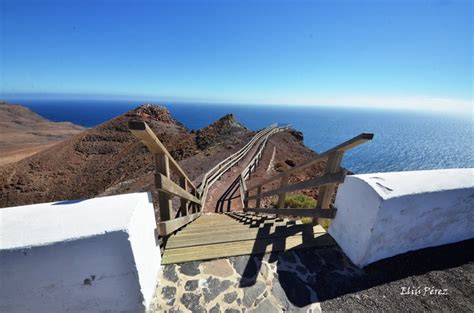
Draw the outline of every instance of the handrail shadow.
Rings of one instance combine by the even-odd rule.
[[[276,263],[276,275],[287,298],[291,304],[297,307],[304,307],[317,301],[322,302],[369,289],[376,297],[378,293],[384,294],[387,289],[373,290],[372,288],[409,278],[408,285],[413,284],[418,280],[426,283],[426,278],[417,278],[421,275],[434,271],[443,271],[474,262],[474,239],[452,244],[413,251],[382,260],[371,264],[361,269],[354,265],[337,245],[330,247],[316,248],[304,248],[305,240],[312,240],[308,237],[303,240],[303,244],[286,251],[278,252],[272,250],[267,261],[271,263]],[[271,244],[272,239],[257,240],[253,250],[254,255],[250,256],[241,278],[240,287],[249,287],[255,284],[265,256],[262,252],[262,245]],[[299,268],[307,273],[306,278],[302,278],[297,272],[289,272],[288,262],[295,262],[294,268]],[[316,294],[317,298],[305,297],[297,290],[304,290],[308,288]],[[400,294],[404,281],[393,285],[395,293]],[[267,235],[269,231],[268,226],[259,231],[259,235]],[[279,248],[284,248],[284,240],[277,243]],[[436,273],[432,275],[444,276]]]

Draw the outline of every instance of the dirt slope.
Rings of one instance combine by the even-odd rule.
[[[56,123],[48,120],[33,112],[29,109],[20,105],[11,104],[4,102],[0,102],[0,166],[17,161],[54,145],[63,140],[71,137],[83,131],[83,127],[67,122]]]

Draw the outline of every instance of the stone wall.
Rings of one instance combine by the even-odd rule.
[[[344,183],[339,186],[335,204],[338,211],[329,229],[330,233],[353,263],[361,267],[376,261],[409,251],[461,241],[474,237],[474,169],[451,169],[443,170],[380,173],[347,176]]]
[[[9,208],[0,210],[0,300],[0,312],[117,312],[121,311],[134,312],[143,312],[149,307],[155,288],[160,267],[160,251],[155,239],[155,221],[154,210],[149,194],[145,193],[130,194],[79,201],[67,201]]]

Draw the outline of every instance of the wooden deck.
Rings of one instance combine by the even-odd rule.
[[[333,246],[335,242],[320,225],[315,226],[267,215],[231,212],[233,213],[203,215],[169,238],[166,245],[161,264],[169,264],[234,256],[266,253],[284,251],[291,249]]]

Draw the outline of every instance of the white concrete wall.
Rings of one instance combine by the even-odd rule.
[[[159,247],[155,241],[155,220],[154,211],[150,196],[146,192],[79,201],[68,201],[10,208],[0,210],[0,312],[143,312],[150,305],[156,283],[160,266],[160,254]]]
[[[376,261],[413,250],[446,244],[474,238],[474,169],[448,169],[443,170],[400,172],[368,174],[347,176],[343,184],[339,186],[335,204],[338,211],[329,229],[330,233],[353,263],[361,267]]]

